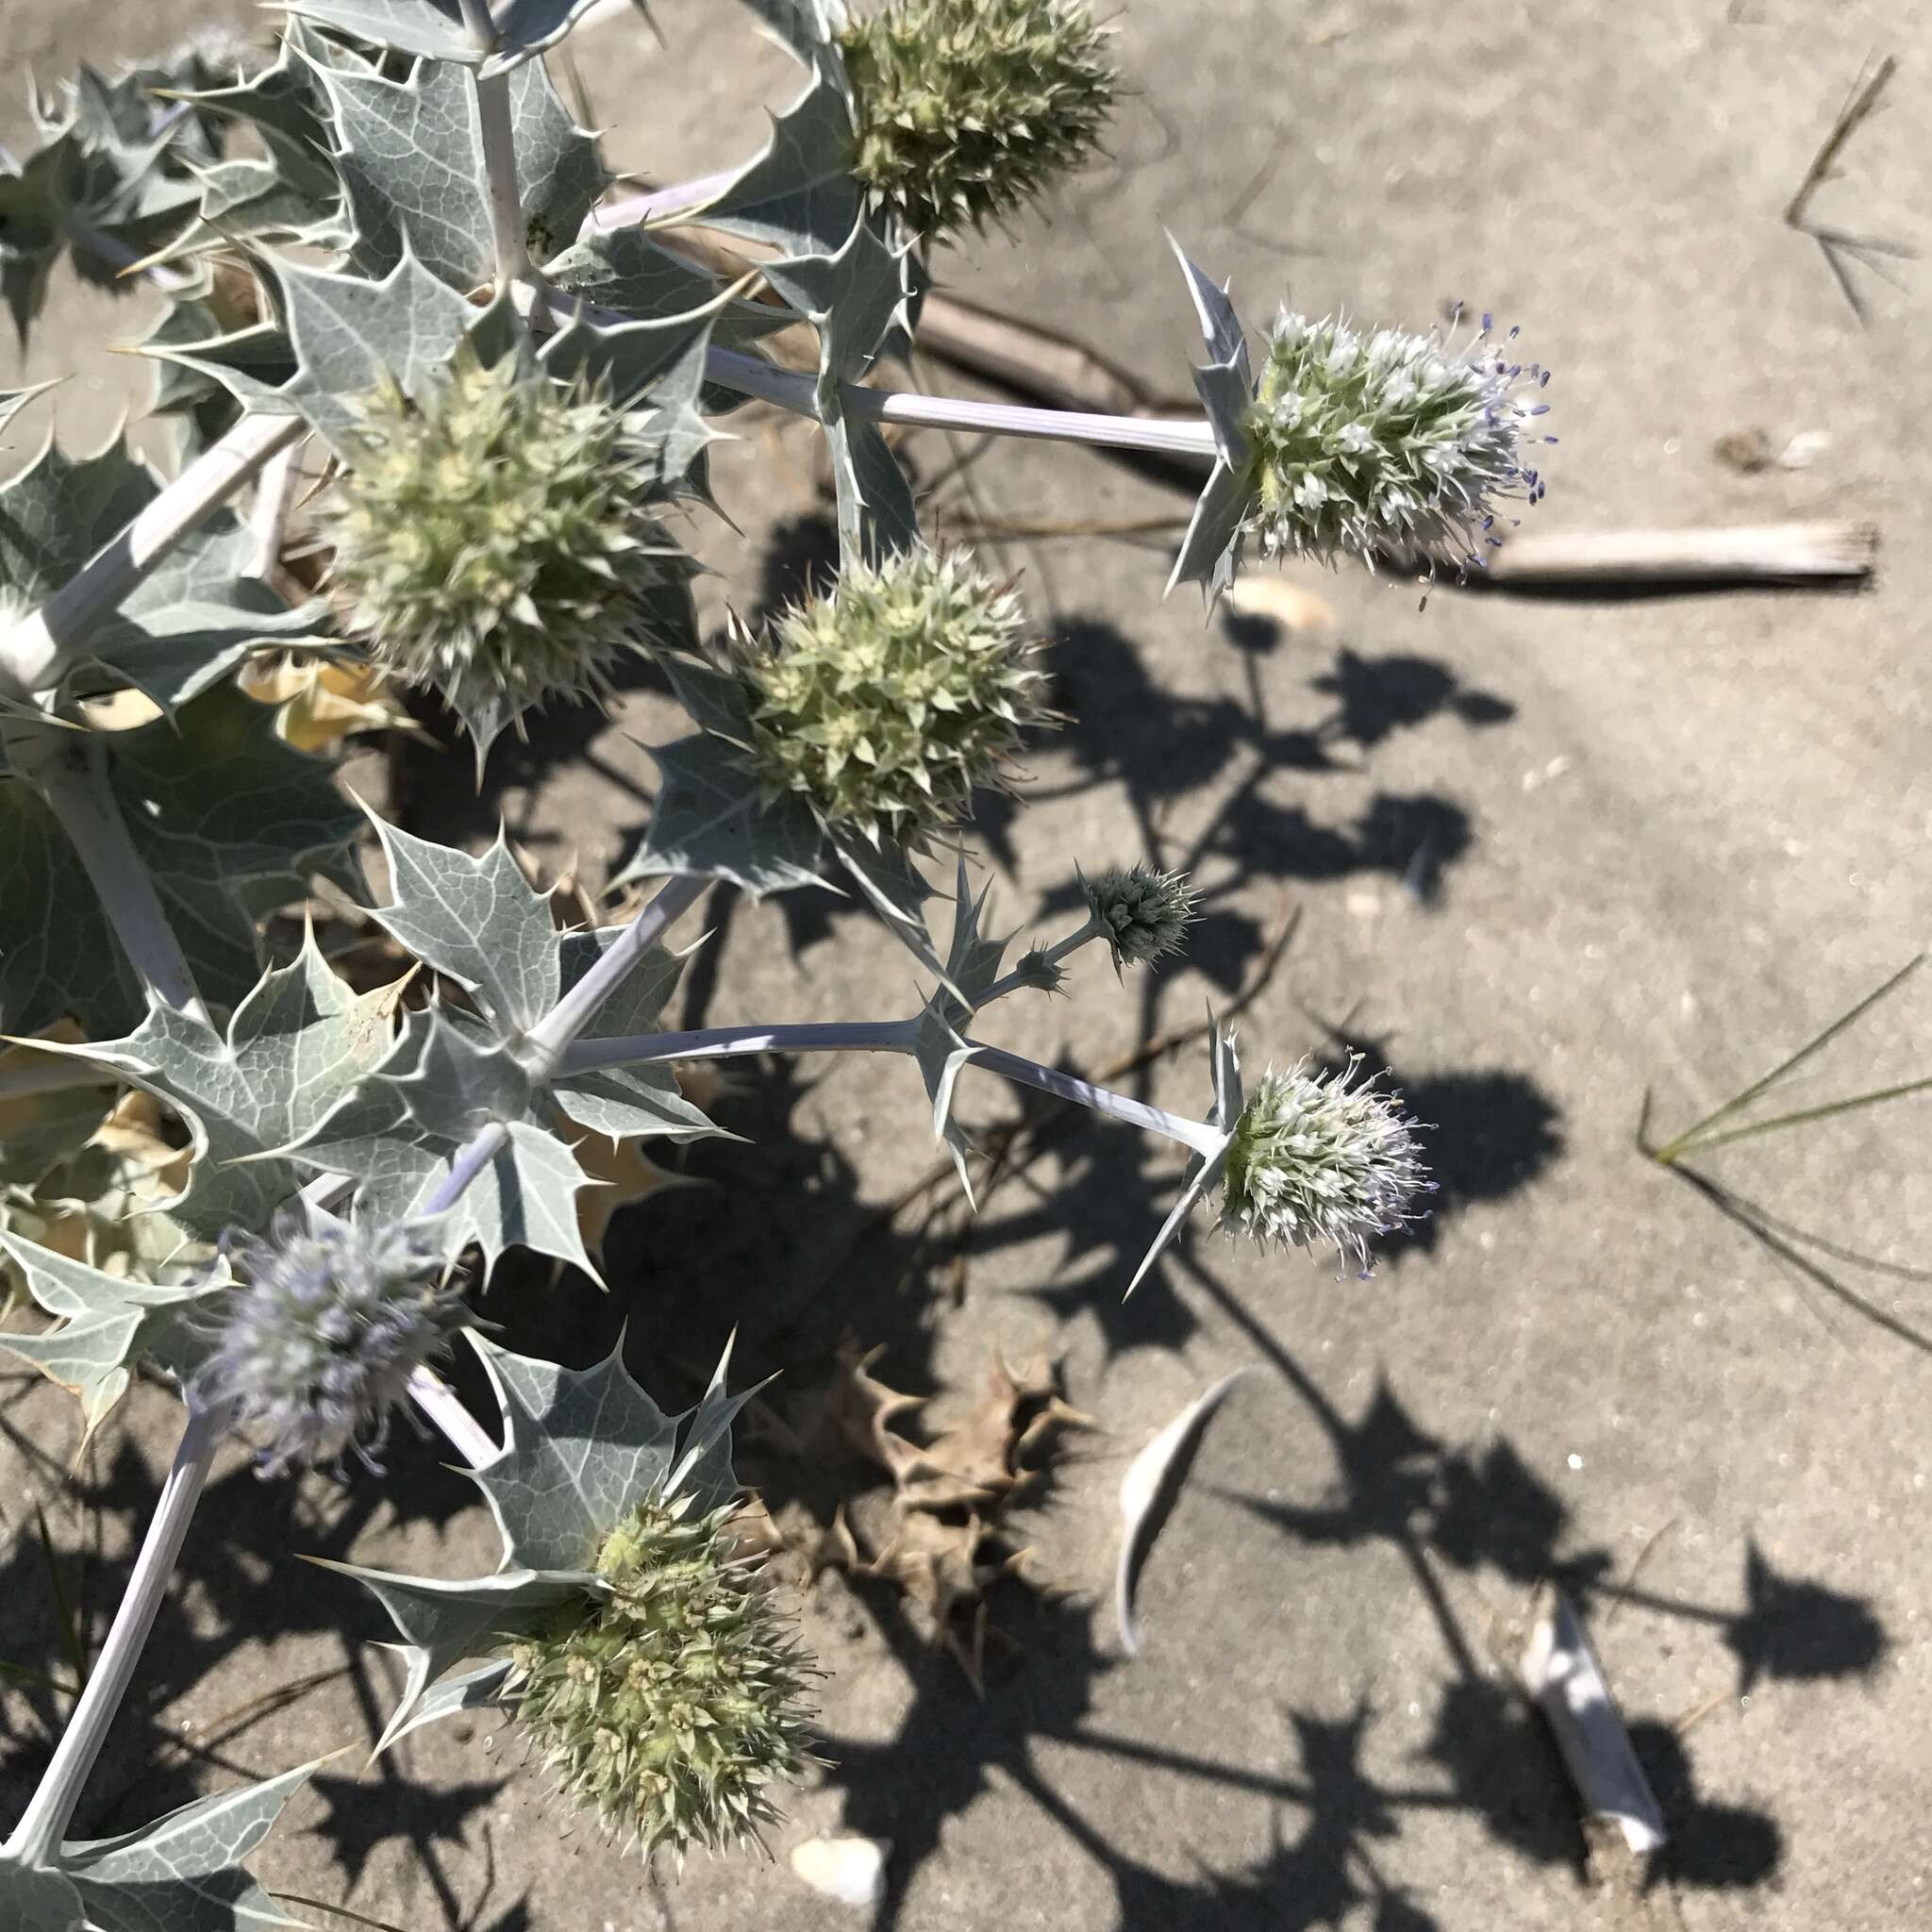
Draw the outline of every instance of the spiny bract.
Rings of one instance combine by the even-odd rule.
[[[388,377],[358,403],[360,450],[341,481],[341,502],[328,523],[336,550],[330,572],[350,621],[380,669],[441,692],[483,745],[500,727],[553,695],[608,697],[609,668],[648,638],[647,595],[683,572],[682,557],[641,505],[651,489],[649,466],[624,416],[599,389],[565,388],[507,358],[489,366],[466,349],[414,399]]]
[[[731,1549],[734,1505],[694,1516],[689,1495],[665,1503],[654,1496],[638,1506],[606,1539],[595,1562],[611,1593],[564,1606],[541,1628],[506,1645],[515,1671],[507,1690],[569,1796],[595,1809],[616,1832],[636,1838],[645,1857],[666,1844],[681,1857],[692,1842],[715,1850],[753,1837],[777,1818],[767,1788],[798,1774],[808,1758],[806,1686],[812,1670],[754,1567]]]
[[[199,1373],[201,1391],[210,1403],[232,1406],[234,1424],[264,1438],[258,1466],[264,1476],[337,1460],[352,1446],[366,1459],[382,1447],[393,1408],[405,1399],[411,1372],[443,1352],[451,1330],[468,1319],[460,1297],[438,1289],[441,1260],[400,1224],[367,1231],[323,1215],[308,1226],[298,1214],[280,1216],[270,1239],[241,1241],[231,1251],[244,1279],[220,1305],[214,1352]]]
[[[1370,1242],[1414,1219],[1414,1201],[1434,1185],[1424,1178],[1413,1120],[1402,1112],[1400,1095],[1380,1092],[1371,1083],[1350,1084],[1360,1064],[1358,1056],[1338,1073],[1309,1074],[1299,1066],[1285,1073],[1269,1073],[1250,1094],[1233,1130],[1223,1177],[1223,1226],[1253,1235],[1265,1246],[1275,1241],[1307,1247],[1331,1243],[1368,1270]]]
[[[1373,561],[1377,551],[1394,549],[1479,569],[1500,498],[1539,501],[1544,487],[1525,458],[1526,421],[1546,412],[1542,403],[1516,400],[1511,391],[1525,377],[1540,390],[1548,374],[1513,362],[1491,339],[1490,319],[1464,350],[1454,353],[1438,331],[1422,336],[1386,328],[1364,334],[1334,319],[1316,322],[1284,310],[1274,326],[1247,423],[1253,507],[1247,525],[1270,557],[1286,554],[1331,562],[1346,553]]]
[[[1058,173],[1086,159],[1110,109],[1115,73],[1105,56],[1105,38],[1085,5],[1055,0],[892,0],[892,4],[851,22],[839,36],[858,108],[858,137],[855,172],[875,201],[893,209],[910,231],[930,238],[1011,212]]]
[[[741,649],[740,665],[752,703],[752,763],[766,794],[800,793],[827,829],[904,842],[954,823],[966,811],[974,788],[998,782],[1003,758],[1018,745],[1024,728],[1048,718],[1040,694],[1045,680],[1017,597],[993,583],[969,558],[920,550],[893,556],[874,566],[846,566],[830,594],[803,602],[779,619],[771,641]]]
[[[1126,868],[1111,867],[1082,882],[1093,916],[1111,950],[1117,972],[1129,963],[1146,963],[1181,951],[1186,925],[1192,920],[1194,896],[1182,872],[1162,872],[1141,860]]]

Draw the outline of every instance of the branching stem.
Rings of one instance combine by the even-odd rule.
[[[528,239],[517,178],[515,145],[510,113],[508,72],[473,77],[482,158],[481,190],[489,210],[497,272],[496,286],[502,291],[521,280],[529,271]],[[487,0],[460,0],[465,26],[478,51],[487,55],[495,51],[498,39]]]

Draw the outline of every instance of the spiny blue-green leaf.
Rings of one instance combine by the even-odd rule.
[[[478,47],[465,26],[458,0],[291,0],[290,11],[355,37],[406,53],[473,66],[485,77],[520,66],[562,39],[596,0],[510,0],[491,9],[495,39],[491,47]]]
[[[947,1147],[970,1208],[976,1206],[968,1167],[971,1142],[952,1117],[953,1097],[958,1074],[970,1059],[973,1049],[953,1025],[938,998],[918,1016],[914,1057],[928,1096],[934,1133]]]
[[[225,392],[241,404],[287,413],[281,392],[297,374],[294,346],[280,321],[237,323],[217,309],[212,295],[203,298],[186,296],[174,302],[136,348],[158,363],[157,410],[177,410]]]
[[[548,897],[530,887],[501,836],[481,858],[413,836],[372,814],[389,869],[391,904],[374,908],[372,916],[414,955],[475,994],[503,1027],[525,1031],[556,1004],[560,990],[557,935]]]
[[[532,1119],[533,1086],[527,1073],[506,1047],[456,1024],[444,1010],[432,1007],[426,1014],[426,1035],[409,1071],[398,1075],[377,1074],[377,1082],[393,1085],[403,1097],[409,1115],[425,1137],[458,1146],[490,1124]]]
[[[58,1869],[78,1890],[93,1932],[261,1932],[307,1924],[282,1908],[238,1863],[263,1840],[290,1797],[316,1770],[320,1759],[266,1781],[195,1801],[142,1827],[108,1839],[67,1842],[59,1849]]]
[[[456,1117],[425,1121],[424,1109],[436,1116],[438,1087],[425,1082],[412,1090],[408,1083],[423,1067],[435,1026],[428,1015],[414,1014],[375,1077],[364,1081],[287,1154],[313,1171],[354,1174],[361,1211],[374,1220],[391,1221],[420,1218],[469,1138],[441,1130],[458,1124]],[[444,1253],[454,1256],[473,1241],[483,1249],[487,1272],[507,1248],[520,1244],[575,1264],[595,1278],[595,1272],[583,1247],[575,1211],[575,1195],[591,1180],[557,1136],[525,1119],[508,1124],[506,1144],[441,1220],[438,1236]]]
[[[1215,1098],[1208,1121],[1223,1136],[1213,1151],[1192,1153],[1185,1169],[1181,1195],[1156,1236],[1128,1286],[1128,1295],[1138,1287],[1208,1191],[1220,1182],[1226,1167],[1233,1140],[1232,1130],[1242,1108],[1241,1084],[1233,1037],[1218,1024],[1209,1011],[1210,1069]]]
[[[163,1287],[110,1275],[81,1261],[1,1232],[0,1243],[14,1262],[38,1306],[61,1320],[61,1326],[46,1334],[0,1333],[0,1346],[32,1364],[80,1400],[89,1434],[126,1391],[134,1364],[143,1356],[157,1360],[177,1376],[187,1376],[205,1356],[206,1345],[188,1317],[195,1302],[217,1291],[227,1276],[225,1268],[192,1285]]]
[[[724,298],[718,297],[711,309],[663,319],[608,322],[575,314],[543,345],[539,358],[545,372],[560,381],[575,377],[608,384],[613,402],[639,410],[639,441],[656,444],[657,486],[674,490],[695,456],[711,438],[699,411],[711,324]]]
[[[463,296],[414,259],[406,239],[402,258],[380,281],[277,263],[298,372],[278,394],[282,404],[302,413],[343,456],[354,458],[354,399],[370,391],[386,374],[412,396],[427,373],[447,363],[478,313]]]
[[[219,679],[257,645],[313,637],[324,611],[318,604],[291,611],[271,590],[245,575],[252,549],[249,534],[231,511],[223,510],[190,533],[118,609],[104,616],[88,639],[69,681],[91,693],[132,683],[170,709]],[[0,602],[27,608],[46,598],[158,494],[159,483],[118,439],[95,456],[73,462],[50,442],[33,463],[0,487]]]
[[[848,875],[918,961],[945,984],[951,984],[946,965],[936,956],[920,909],[934,891],[910,858],[897,847],[883,841],[876,849],[856,836],[833,839],[832,843]]]
[[[84,1907],[79,1891],[73,1882],[56,1870],[26,1865],[0,1852],[0,1923],[10,1932],[84,1932]]]
[[[325,962],[309,936],[293,964],[269,972],[236,1009],[225,1034],[190,1013],[155,1005],[141,1026],[125,1039],[48,1049],[108,1067],[175,1107],[189,1123],[195,1156],[187,1189],[166,1207],[184,1224],[209,1241],[234,1225],[259,1230],[303,1178],[286,1159],[269,1157],[312,1129],[357,1082],[380,1063],[390,1045],[390,989],[359,996]]]
[[[219,1007],[233,1006],[253,988],[260,973],[259,918],[308,891],[310,874],[322,873],[352,887],[356,876],[342,858],[361,822],[332,784],[327,764],[290,747],[275,734],[273,712],[225,684],[184,705],[175,717],[130,732],[60,735],[60,743],[85,745],[94,764],[91,781],[103,789],[152,876],[204,996]],[[72,1014],[93,1038],[107,1037],[136,1024],[143,1008],[86,874],[52,813],[24,784],[0,781],[0,1025],[19,1034],[36,1033],[63,1014]],[[15,720],[9,731],[46,734],[60,728]]]
[[[1195,385],[1216,439],[1217,458],[1191,517],[1166,589],[1184,581],[1202,581],[1212,599],[1231,586],[1239,567],[1242,546],[1242,524],[1252,507],[1252,489],[1247,480],[1250,452],[1244,419],[1254,396],[1254,381],[1244,331],[1224,290],[1199,269],[1169,236],[1197,312],[1209,360],[1195,370]]]
[[[636,320],[666,322],[713,308],[732,286],[711,272],[665,248],[636,226],[601,231],[576,242],[546,264],[546,278],[558,288],[594,306]],[[712,315],[710,340],[726,347],[741,347],[792,325],[793,318],[780,307],[732,296]]]
[[[405,82],[341,71],[323,73],[340,133],[336,159],[356,232],[347,266],[366,276],[385,275],[402,258],[406,244],[424,267],[458,291],[467,291],[492,279],[495,264],[490,213],[482,190],[484,150],[475,88],[470,75],[447,61],[425,60]],[[578,127],[539,61],[519,69],[508,85],[520,194],[534,258],[540,265],[572,239],[607,183],[591,137]]]
[[[695,735],[650,752],[661,773],[653,816],[641,845],[615,882],[671,874],[727,878],[757,896],[799,886],[826,883],[821,871],[823,837],[808,808],[791,794],[763,806],[757,785],[731,746],[710,735]]]
[[[676,1419],[682,1431],[677,1461],[666,1478],[666,1492],[672,1496],[692,1495],[697,1508],[705,1513],[721,1507],[743,1492],[732,1466],[732,1426],[740,1411],[770,1382],[753,1385],[734,1396],[728,1392],[727,1378],[735,1334],[734,1330],[696,1408]]]
[[[453,1580],[396,1574],[325,1559],[310,1558],[320,1566],[360,1582],[378,1599],[404,1641],[396,1646],[406,1661],[406,1685],[375,1750],[383,1752],[407,1729],[425,1689],[453,1665],[491,1646],[494,1639],[532,1626],[550,1607],[605,1588],[600,1578],[589,1572],[508,1570],[485,1577]]]
[[[478,1710],[499,1708],[515,1703],[514,1697],[505,1698],[505,1685],[514,1666],[509,1658],[504,1657],[483,1662],[434,1683],[418,1699],[410,1714],[401,1723],[392,1724],[385,1734],[385,1742],[391,1746],[410,1732],[441,1719]]]
[[[862,207],[860,192],[852,175],[856,142],[849,92],[835,54],[816,58],[812,79],[791,106],[772,118],[772,136],[766,146],[698,214],[706,225],[775,246],[793,257],[835,252],[850,233]]]
[[[502,1535],[507,1567],[535,1570],[591,1569],[600,1542],[625,1513],[670,1474],[681,1418],[667,1417],[624,1368],[621,1340],[606,1358],[582,1371],[515,1354],[471,1334],[490,1376],[500,1408],[505,1446],[498,1458],[475,1473]]]
[[[682,1142],[721,1132],[701,1110],[685,1098],[669,1065],[645,1062],[561,1076],[551,1084],[555,1101],[570,1118],[612,1139],[666,1138]],[[602,1006],[579,1038],[585,1041],[643,1035],[655,1029],[682,969],[683,959],[655,946]],[[625,931],[620,926],[561,936],[560,952],[564,991],[568,991]]]
[[[18,341],[25,347],[30,326],[43,304],[52,271],[65,246],[64,223],[78,162],[73,139],[57,135],[15,168],[9,157],[0,157],[0,293],[13,317]]]

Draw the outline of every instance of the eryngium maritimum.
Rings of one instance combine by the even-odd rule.
[[[1186,926],[1193,917],[1193,894],[1182,872],[1164,873],[1141,860],[1126,868],[1111,867],[1082,882],[1091,911],[1111,949],[1117,971],[1129,963],[1143,964],[1181,951]]]
[[[1418,1195],[1434,1189],[1421,1163],[1414,1121],[1402,1111],[1401,1097],[1353,1080],[1361,1063],[1357,1057],[1337,1073],[1271,1072],[1254,1088],[1235,1125],[1223,1176],[1223,1227],[1251,1234],[1266,1246],[1277,1242],[1305,1247],[1333,1246],[1368,1272],[1371,1242],[1415,1219]]]
[[[893,0],[880,10],[854,19],[839,36],[856,105],[858,139],[855,173],[876,202],[893,209],[908,229],[929,238],[1010,213],[1056,175],[1087,159],[1110,109],[1115,78],[1102,33],[1080,0]]]
[[[752,766],[767,794],[799,793],[827,828],[902,842],[955,823],[966,810],[974,789],[996,783],[1024,727],[1048,718],[1040,694],[1045,680],[1018,600],[960,553],[941,557],[923,550],[894,555],[874,567],[847,565],[831,592],[796,606],[780,618],[770,640],[743,650],[739,663],[752,700]]]
[[[209,1402],[232,1406],[234,1424],[263,1440],[258,1467],[262,1474],[337,1461],[352,1447],[368,1461],[385,1441],[392,1409],[405,1399],[411,1373],[445,1350],[450,1332],[468,1318],[460,1298],[437,1287],[442,1263],[400,1225],[366,1231],[325,1217],[310,1228],[291,1215],[279,1220],[271,1239],[240,1242],[232,1252],[243,1280],[224,1302],[213,1354],[200,1372],[200,1390]]]
[[[616,1833],[637,1841],[645,1856],[665,1844],[680,1857],[693,1843],[714,1850],[755,1837],[776,1818],[769,1788],[799,1774],[808,1754],[806,1685],[813,1671],[751,1563],[732,1552],[730,1526],[735,1506],[694,1516],[689,1496],[665,1504],[653,1497],[637,1507],[607,1539],[595,1563],[611,1594],[564,1606],[539,1630],[506,1646],[515,1670],[507,1690],[568,1795],[594,1809]]]
[[[358,404],[358,456],[343,475],[328,531],[336,547],[330,574],[352,629],[382,670],[441,692],[481,741],[549,697],[608,696],[610,667],[647,639],[646,596],[684,570],[681,556],[641,505],[649,491],[648,464],[623,414],[596,389],[566,389],[508,358],[487,366],[466,349],[413,400],[388,377]]]
[[[1333,319],[1317,322],[1283,310],[1274,325],[1246,424],[1254,506],[1246,526],[1270,557],[1285,554],[1332,562],[1346,553],[1373,562],[1377,553],[1391,551],[1480,569],[1502,500],[1539,501],[1544,487],[1528,459],[1529,422],[1546,411],[1536,396],[1548,373],[1515,362],[1491,338],[1490,317],[1467,347],[1454,351],[1439,331],[1421,336],[1389,328],[1364,334]]]

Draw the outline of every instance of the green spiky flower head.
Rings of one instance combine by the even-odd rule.
[[[1433,1189],[1421,1161],[1415,1121],[1402,1111],[1401,1096],[1354,1079],[1361,1064],[1357,1057],[1338,1073],[1270,1072],[1254,1089],[1235,1124],[1222,1178],[1224,1229],[1247,1233],[1266,1246],[1276,1242],[1305,1247],[1332,1245],[1368,1270],[1370,1242],[1415,1219],[1418,1196]]]
[[[1502,499],[1540,501],[1544,486],[1532,463],[1530,422],[1546,412],[1538,396],[1548,372],[1520,363],[1492,335],[1488,315],[1474,339],[1457,350],[1438,332],[1358,331],[1333,318],[1318,322],[1283,310],[1274,325],[1245,425],[1253,507],[1246,526],[1270,557],[1285,555],[1333,562],[1345,554],[1373,561],[1377,551],[1397,550],[1479,569]]]
[[[750,759],[766,795],[800,794],[828,831],[911,844],[963,816],[974,788],[993,784],[1026,726],[1047,721],[1038,640],[1028,632],[1018,599],[964,556],[915,550],[890,557],[874,566],[847,565],[831,591],[788,610],[765,642],[741,646],[739,662],[751,705]]]
[[[592,1809],[621,1837],[636,1840],[645,1856],[665,1845],[681,1857],[693,1843],[713,1851],[753,1838],[776,1819],[771,1790],[800,1774],[808,1758],[807,1687],[814,1672],[754,1566],[734,1548],[733,1504],[701,1514],[690,1493],[666,1501],[654,1492],[609,1531],[594,1560],[609,1594],[566,1604],[534,1630],[504,1646],[514,1667],[507,1693],[568,1794]]]
[[[1007,215],[1037,192],[1051,177],[1089,158],[1110,109],[1115,78],[1101,31],[1082,0],[891,0],[882,8],[852,20],[839,35],[856,105],[858,141],[855,172],[876,204],[891,208],[908,229],[928,238]]]
[[[1111,950],[1117,973],[1127,964],[1145,964],[1181,951],[1186,926],[1193,919],[1194,895],[1183,873],[1163,871],[1139,860],[1128,868],[1111,867],[1082,882],[1093,917]]]
[[[351,626],[379,668],[411,684],[436,689],[465,720],[481,751],[503,726],[553,697],[608,697],[612,665],[648,641],[650,593],[687,574],[688,564],[646,509],[652,467],[626,417],[599,387],[562,387],[510,357],[486,365],[467,346],[413,397],[388,377],[359,402],[358,447],[328,526],[336,548],[330,574]]]

